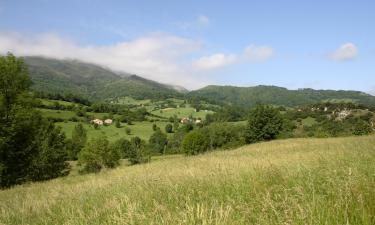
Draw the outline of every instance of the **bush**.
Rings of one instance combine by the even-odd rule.
[[[200,130],[196,130],[189,133],[185,136],[183,140],[182,145],[183,152],[187,155],[196,155],[207,151],[209,147],[208,137]]]
[[[107,139],[104,135],[90,141],[78,155],[78,164],[82,166],[81,172],[86,173],[99,172],[103,168],[113,168],[119,164],[120,155],[116,148],[110,147]]]
[[[245,139],[247,143],[252,143],[265,140],[271,140],[276,138],[276,137],[281,131],[283,127],[283,121],[281,116],[278,110],[273,108],[270,106],[261,105],[257,105],[250,113],[246,130],[245,135]]]
[[[84,147],[87,141],[87,132],[86,130],[81,123],[80,123],[75,126],[73,131],[72,134],[71,140],[68,147],[68,156],[70,160],[76,160],[78,156],[78,154]]]
[[[168,140],[166,134],[162,133],[160,129],[158,129],[152,134],[149,140],[150,149],[157,153],[163,154]]]
[[[128,127],[126,127],[125,130],[126,134],[129,135],[131,134],[131,129]]]
[[[167,124],[165,127],[165,131],[168,133],[172,133],[173,131],[173,125],[171,124]]]
[[[117,118],[115,122],[115,127],[117,128],[121,128],[121,124],[119,120]]]
[[[145,163],[150,161],[150,154],[148,150],[144,141],[143,141],[138,137],[133,137],[130,141],[129,161],[132,164],[130,165]]]
[[[120,138],[122,139],[119,139],[112,144],[112,148],[116,149],[120,154],[121,158],[128,158],[130,157],[131,145],[130,141],[124,138]]]
[[[235,125],[231,125],[227,123],[214,123],[204,128],[203,127],[203,132],[207,133],[209,137],[209,144],[211,149],[224,148],[230,148],[238,146],[244,144],[243,133],[244,127],[242,126]]]
[[[366,135],[371,133],[372,132],[372,128],[371,126],[368,122],[361,120],[359,120],[355,123],[353,133],[355,135]]]

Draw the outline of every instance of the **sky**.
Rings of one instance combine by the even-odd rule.
[[[375,1],[371,0],[294,0],[258,0],[230,1],[188,0],[184,1],[150,0],[125,1],[95,0],[0,0],[0,54],[11,52],[18,56],[32,56],[36,55],[61,59],[76,59],[104,66],[116,71],[136,74],[159,82],[180,85],[190,89],[196,89],[210,84],[243,86],[266,85],[274,85],[295,89],[300,88],[357,90],[375,94]]]

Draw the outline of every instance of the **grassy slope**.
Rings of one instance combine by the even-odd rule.
[[[375,224],[375,141],[374,136],[328,139],[291,139],[251,145],[232,151],[215,152],[195,157],[186,157],[182,156],[157,160],[149,164],[129,167],[124,166],[95,175],[71,176],[46,182],[19,186],[8,190],[0,191],[0,223],[9,224]]]
[[[114,141],[118,139],[123,138],[129,139],[136,136],[140,137],[141,139],[148,140],[153,133],[152,127],[153,123],[145,121],[143,122],[133,122],[133,124],[129,126],[129,125],[122,123],[122,127],[118,128],[113,124],[109,126],[102,126],[98,129],[96,129],[90,124],[83,123],[84,128],[87,130],[87,134],[89,139],[97,137],[104,133],[108,138],[109,141]],[[74,128],[78,123],[68,121],[70,122],[59,122],[55,125],[61,126],[67,137],[71,137],[72,132]],[[164,131],[167,122],[156,121],[158,122],[153,122]],[[131,128],[131,135],[126,134],[126,127]],[[166,135],[172,135],[171,133]]]
[[[175,115],[179,118],[185,117],[189,117],[191,115],[195,118],[200,118],[204,119],[207,114],[214,113],[211,111],[207,110],[202,110],[198,112],[195,112],[195,109],[191,107],[184,107],[182,108],[167,108],[165,109],[152,111],[151,113],[155,115],[167,118],[171,117]]]

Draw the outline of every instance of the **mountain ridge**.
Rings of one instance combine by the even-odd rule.
[[[224,104],[245,106],[250,107],[259,102],[267,104],[271,104],[287,106],[291,107],[324,101],[350,101],[368,105],[375,106],[375,97],[367,93],[358,91],[336,90],[317,90],[309,88],[303,88],[295,90],[290,90],[284,87],[280,87],[272,85],[262,85],[246,87],[242,87],[231,85],[209,85],[197,90],[190,91],[180,86],[165,84],[144,78],[138,75],[122,72],[116,72],[104,67],[76,60],[62,60],[39,57],[24,57],[25,63],[28,65],[31,78],[33,82],[32,88],[37,91],[49,93],[71,93],[96,100],[107,100],[127,96],[139,99],[152,99],[180,97],[199,98],[217,104]]]

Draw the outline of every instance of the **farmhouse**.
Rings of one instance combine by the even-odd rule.
[[[105,121],[104,119],[104,124],[109,125],[110,125],[114,122],[113,121],[112,119],[106,119]]]
[[[180,122],[183,124],[187,124],[188,123],[191,121],[189,118],[183,117],[185,118],[182,118]]]
[[[93,123],[99,125],[103,125],[103,121],[99,119],[95,119],[91,121]]]

